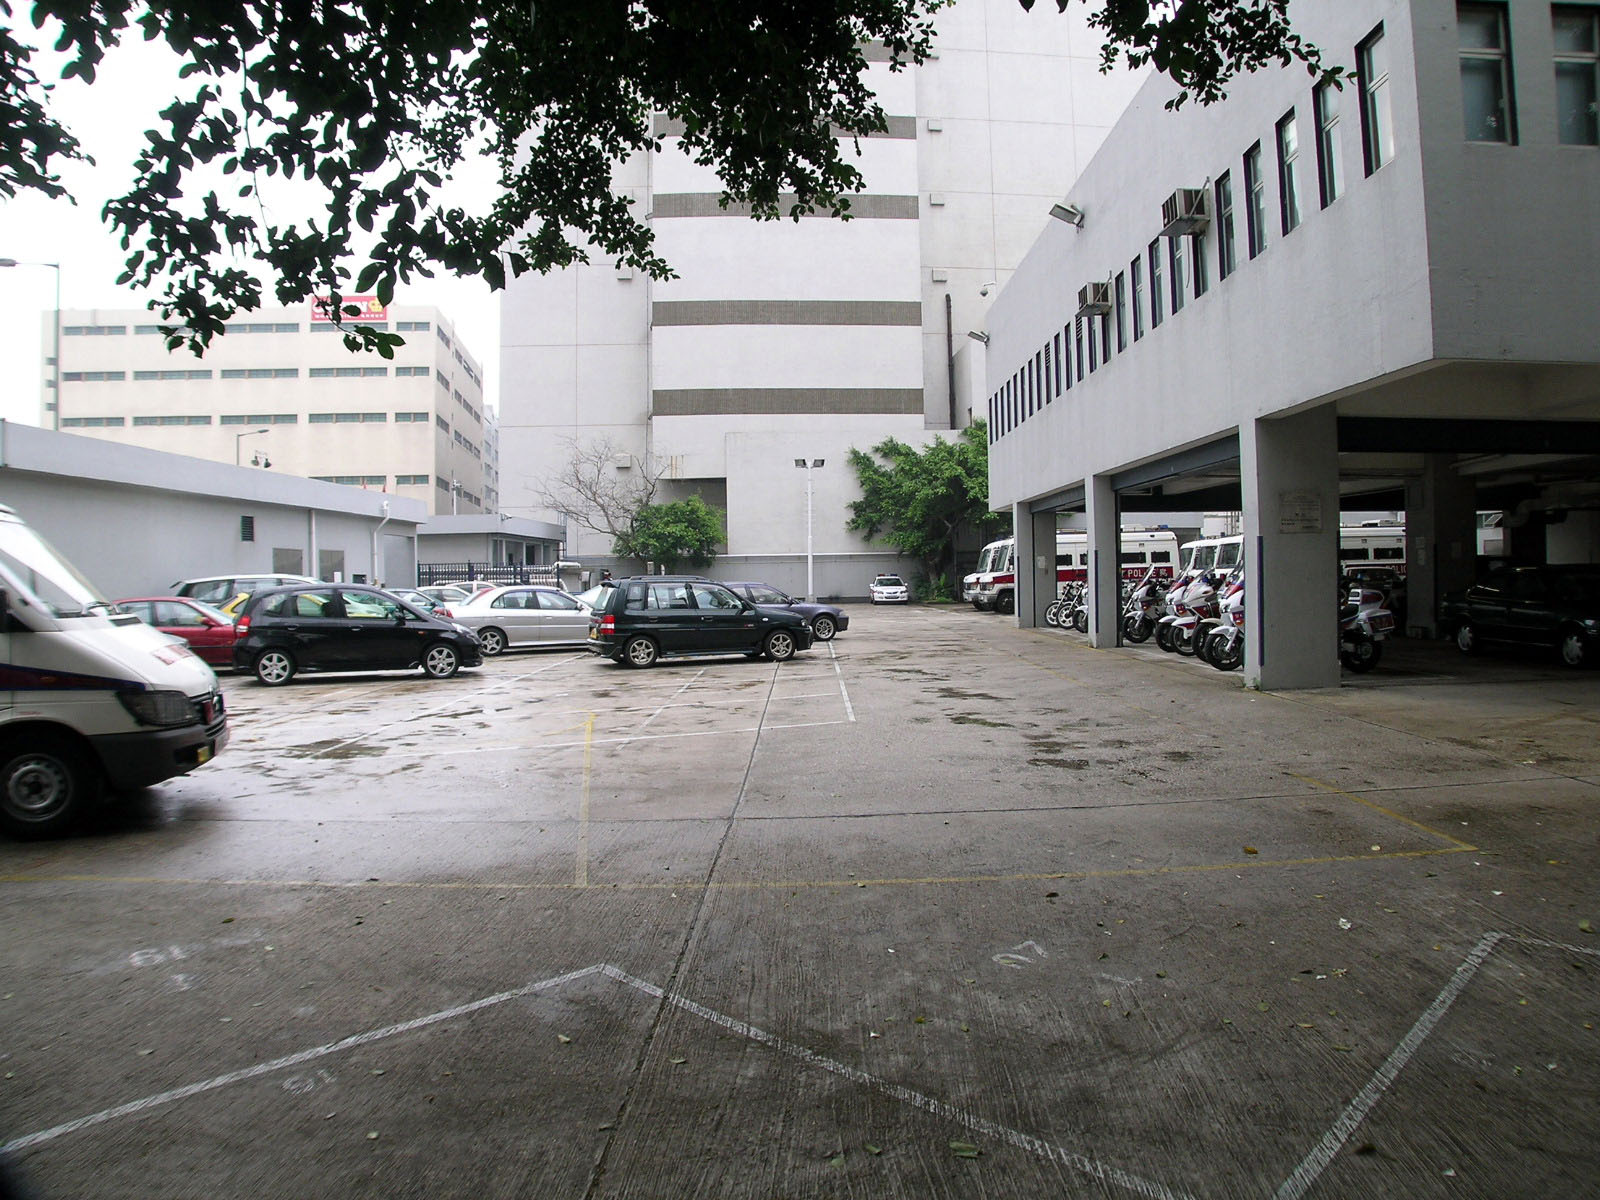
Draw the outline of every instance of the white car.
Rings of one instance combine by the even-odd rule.
[[[881,603],[909,603],[909,589],[902,579],[895,575],[880,575],[875,577],[870,586],[870,600],[875,605]]]
[[[554,586],[521,585],[491,588],[463,602],[449,604],[450,619],[475,631],[485,657],[497,656],[507,649],[553,646],[587,646],[590,610],[568,593]]]

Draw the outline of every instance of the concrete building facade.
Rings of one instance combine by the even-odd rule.
[[[467,350],[451,323],[433,306],[376,306],[368,323],[406,337],[392,360],[347,351],[340,334],[313,306],[242,313],[201,359],[167,348],[155,315],[143,309],[67,310],[61,314],[59,408],[50,395],[55,373],[47,368],[43,424],[78,434],[235,465],[270,465],[270,470],[421,500],[434,514],[490,512],[498,510],[498,439],[493,414],[483,405],[482,366]],[[47,330],[45,358],[53,352]]]
[[[419,500],[195,459],[0,420],[0,501],[16,510],[112,597],[166,594],[177,579],[241,573],[289,573],[403,587],[416,581],[418,527],[427,519],[426,506]]]
[[[1458,4],[1450,0],[1352,0],[1291,9],[1297,30],[1357,75],[1342,91],[1316,87],[1300,68],[1271,69],[1235,82],[1225,103],[1167,111],[1171,82],[1151,78],[1066,198],[1087,216],[1082,226],[1049,225],[989,313],[984,409],[992,414],[991,493],[994,506],[1014,512],[1020,536],[1039,545],[1065,512],[1088,526],[1095,549],[1114,548],[1121,515],[1152,506],[1242,510],[1251,593],[1246,681],[1267,688],[1337,683],[1333,587],[1340,508],[1405,511],[1412,625],[1428,634],[1440,593],[1473,580],[1476,509],[1505,509],[1522,559],[1583,562],[1596,546],[1600,464],[1600,146],[1594,121],[1596,9],[1540,3]],[[1115,552],[1100,553],[1092,637],[1099,646],[1117,639]],[[1047,581],[1024,579],[1018,620],[1034,623]]]
[[[720,182],[680,151],[670,123],[659,123],[666,148],[622,165],[617,179],[648,218],[676,278],[659,284],[602,263],[515,282],[502,303],[502,440],[508,465],[501,488],[507,511],[561,520],[539,493],[580,445],[608,444],[617,471],[660,471],[667,500],[695,492],[728,512],[727,558],[742,574],[803,591],[809,490],[817,592],[862,596],[874,571],[904,569],[892,549],[847,532],[848,503],[860,495],[846,458],[891,436],[916,445],[971,422],[951,383],[969,367],[959,350],[1048,217],[1047,213],[1110,127],[1138,84],[1128,73],[1099,74],[1100,41],[1080,5],[1063,15],[1046,5],[1029,14],[1012,0],[964,0],[936,14],[936,58],[914,69],[894,73],[882,54],[869,52],[869,78],[889,119],[886,133],[859,142],[866,190],[851,200],[852,217],[751,222],[737,206],[719,207]],[[569,518],[569,555],[611,566],[609,539],[578,529]]]

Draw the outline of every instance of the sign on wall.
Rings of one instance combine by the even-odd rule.
[[[1323,530],[1323,508],[1321,495],[1315,491],[1292,490],[1279,492],[1279,532],[1287,534],[1296,533],[1317,533]]]
[[[344,311],[344,320],[356,322],[387,321],[387,307],[373,295],[341,296],[340,306]],[[313,299],[311,317],[312,321],[327,322],[332,321],[332,310],[327,296],[320,296]],[[349,310],[353,307],[359,309],[359,315],[351,316]]]

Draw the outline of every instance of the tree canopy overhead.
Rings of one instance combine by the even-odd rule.
[[[163,42],[183,59],[183,91],[157,114],[130,114],[153,123],[128,192],[106,204],[105,217],[129,254],[122,282],[144,289],[198,352],[237,310],[373,291],[387,302],[398,283],[444,271],[501,286],[511,277],[586,261],[590,251],[662,278],[672,270],[656,251],[644,215],[614,183],[613,168],[630,154],[659,147],[656,113],[668,118],[690,157],[717,170],[727,197],[766,219],[821,211],[844,216],[863,179],[837,135],[882,131],[887,122],[866,81],[867,46],[883,46],[895,70],[927,56],[940,0],[209,0],[37,0],[31,19],[65,61],[60,76],[92,82],[105,56],[132,37]],[[1088,4],[1105,36],[1104,61],[1152,62],[1205,102],[1216,98],[1239,71],[1296,58],[1319,70],[1318,54],[1289,31],[1285,0],[1056,0]],[[26,190],[62,197],[60,167],[93,153],[53,116],[34,52],[10,27],[0,25],[0,198]],[[315,181],[327,199],[321,216],[302,222],[274,223],[261,203],[260,187],[274,177]],[[487,151],[498,165],[498,187],[470,208],[446,202],[440,191],[465,160]],[[387,353],[395,336],[365,330],[358,341]]]

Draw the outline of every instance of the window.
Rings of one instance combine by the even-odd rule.
[[[1131,311],[1133,340],[1137,342],[1143,335],[1143,304],[1142,261],[1136,258],[1130,262],[1129,271],[1131,283]]]
[[[299,323],[292,322],[230,322],[225,325],[225,334],[299,333]]]
[[[1600,145],[1600,40],[1600,9],[1557,6],[1553,10],[1556,93],[1559,143],[1566,145]]]
[[[1341,188],[1338,145],[1340,92],[1326,82],[1315,87],[1313,94],[1313,113],[1316,126],[1316,142],[1320,207],[1326,208],[1339,196]]]
[[[417,331],[429,331],[431,327],[430,322],[426,321],[398,321],[396,324],[396,330],[400,332]]]
[[[135,370],[133,376],[134,381],[210,380],[214,373],[209,369],[178,369],[176,370]]]
[[[1248,251],[1250,259],[1258,256],[1265,248],[1265,215],[1264,182],[1261,164],[1261,149],[1259,141],[1245,153],[1243,163],[1247,208],[1246,212]]]
[[[418,474],[402,475],[396,474],[395,479],[396,486],[425,486],[429,481],[429,476],[425,474]]]
[[[298,414],[273,414],[257,415],[225,414],[219,418],[219,425],[297,424],[299,419]]]
[[[1159,250],[1159,239],[1151,241],[1147,249],[1147,258],[1149,266],[1150,286],[1150,310],[1152,330],[1159,327],[1163,319],[1162,278],[1161,260]]]
[[[1168,248],[1170,271],[1170,310],[1174,315],[1181,310],[1185,302],[1187,283],[1187,265],[1186,240],[1182,235],[1168,238]]]
[[[1280,226],[1282,234],[1286,236],[1298,226],[1301,220],[1298,192],[1298,131],[1295,111],[1291,109],[1276,124],[1276,136],[1280,209]]]
[[[358,377],[386,377],[389,371],[386,367],[315,367],[309,369],[308,374],[310,378],[322,378],[335,377],[339,378]]]
[[[1391,159],[1393,154],[1393,128],[1389,86],[1389,52],[1381,23],[1357,48],[1357,80],[1360,105],[1365,173],[1370,176]]]
[[[397,423],[427,423],[429,416],[428,412],[396,412],[393,420]]]
[[[1500,4],[1462,3],[1457,5],[1458,38],[1465,133],[1467,141],[1511,143],[1515,140],[1505,7]]]
[[[358,317],[346,317],[343,326],[337,326],[329,322],[313,321],[309,326],[310,331],[314,333],[344,332],[357,325],[379,331],[387,331],[389,326],[387,321],[369,321],[363,320]]]
[[[1053,381],[1055,373],[1054,368],[1053,350],[1051,342],[1047,339],[1043,349],[1043,367],[1042,386],[1043,404],[1049,404],[1053,400],[1055,392]]]
[[[1127,349],[1126,306],[1126,278],[1124,273],[1118,272],[1114,280],[1114,296],[1117,350],[1120,354]]]
[[[450,426],[448,421],[441,416],[435,416],[435,422],[438,429],[446,433],[450,433]]]
[[[1215,187],[1217,240],[1218,248],[1219,279],[1225,280],[1236,268],[1236,258],[1232,187],[1229,172],[1224,172],[1217,180]]]
[[[430,374],[430,368],[425,366],[397,366],[394,373],[396,377],[425,377]]]
[[[70,325],[62,327],[62,336],[93,336],[124,335],[128,331],[125,325]]]
[[[1098,318],[1092,315],[1087,318],[1088,369],[1091,374],[1097,369],[1099,362],[1097,327]]]
[[[132,421],[133,426],[170,426],[203,425],[209,426],[212,422],[211,415],[171,415],[151,416],[133,416]]]
[[[264,379],[299,378],[299,368],[257,368],[239,369],[221,369],[220,376],[223,380],[236,379],[249,379],[253,380]]]
[[[255,528],[253,515],[240,515],[240,541],[245,542],[255,542]]]
[[[1064,386],[1064,390],[1069,391],[1073,385],[1072,328],[1070,324],[1064,327],[1060,335],[1062,343]]]
[[[1054,368],[1053,391],[1054,395],[1059,396],[1063,391],[1063,334],[1058,331],[1054,336]]]
[[[123,371],[85,371],[73,372],[69,371],[62,374],[63,382],[118,382],[125,381],[127,374]]]
[[[1076,379],[1081,382],[1084,377],[1083,321],[1081,317],[1076,317],[1073,322],[1076,369]]]
[[[73,427],[124,427],[126,418],[120,416],[110,417],[62,418],[60,422],[62,428]]]
[[[1110,339],[1110,330],[1111,326],[1109,314],[1102,314],[1094,319],[1099,332],[1101,351],[1101,359],[1103,363],[1109,362],[1111,356]]]
[[[1203,234],[1197,233],[1191,236],[1191,245],[1190,264],[1194,282],[1193,293],[1196,298],[1203,296],[1208,289],[1208,271],[1205,248],[1205,238]]]

